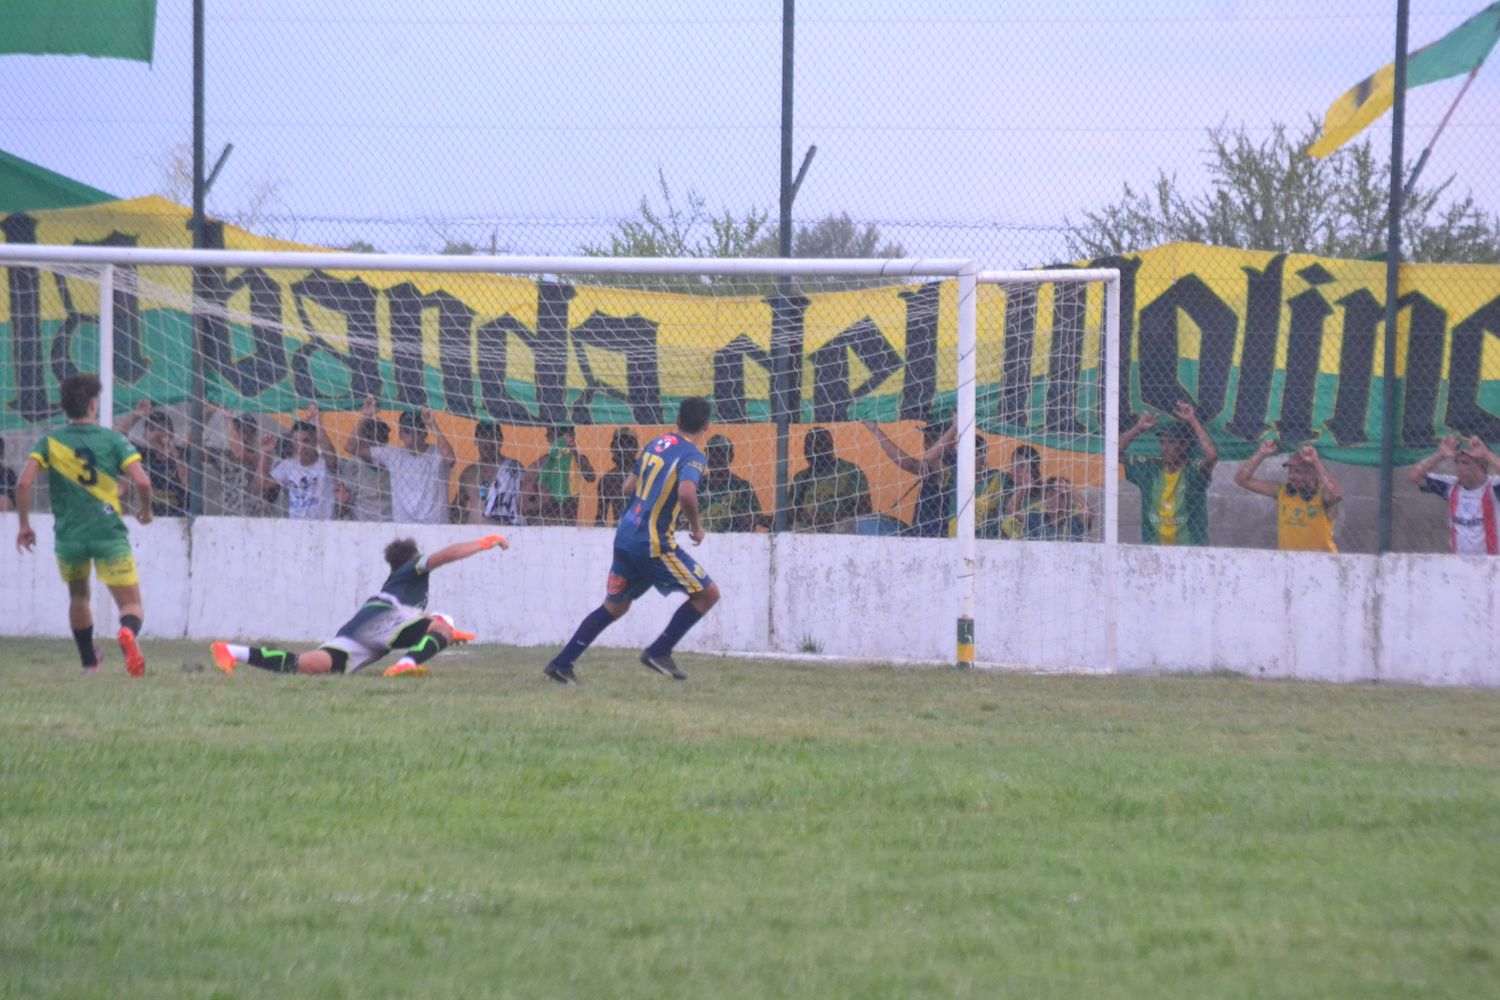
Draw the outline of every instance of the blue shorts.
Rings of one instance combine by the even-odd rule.
[[[634,553],[616,547],[607,585],[607,600],[632,600],[642,595],[653,586],[663,594],[679,591],[692,595],[702,591],[712,584],[711,578],[688,554],[678,549],[663,552],[658,558],[645,553]]]

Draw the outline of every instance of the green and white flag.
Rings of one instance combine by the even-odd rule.
[[[1490,5],[1439,39],[1409,54],[1407,62],[1406,90],[1478,70],[1500,38],[1500,1]],[[1382,67],[1344,93],[1326,112],[1322,137],[1307,150],[1315,159],[1327,156],[1351,140],[1393,105],[1395,92],[1395,62]]]
[[[155,28],[156,0],[0,0],[0,54],[75,55],[133,60],[148,63],[152,62]]]

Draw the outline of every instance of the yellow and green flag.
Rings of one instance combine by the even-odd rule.
[[[1406,83],[1407,89],[1475,71],[1481,66],[1500,38],[1500,2],[1495,2],[1444,36],[1408,56]],[[1393,104],[1395,92],[1395,65],[1393,61],[1361,81],[1335,101],[1326,114],[1322,137],[1307,150],[1310,156],[1322,158],[1340,148],[1377,119]]]
[[[0,54],[75,55],[124,59],[150,63],[153,57],[156,0],[0,0]]]

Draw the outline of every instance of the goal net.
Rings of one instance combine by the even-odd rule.
[[[977,617],[986,627],[982,661],[1049,669],[1111,671],[1115,668],[1115,558],[1118,505],[1117,451],[1120,376],[1118,271],[1077,269],[1030,272],[982,272],[976,336],[976,454]]]
[[[456,257],[12,246],[1,248],[12,393],[0,425],[16,464],[43,429],[58,424],[57,383],[72,372],[98,373],[106,385],[101,410],[141,451],[158,517],[495,526],[567,545],[545,531],[613,526],[628,501],[622,489],[641,448],[672,427],[681,400],[699,394],[713,403],[700,500],[705,529],[724,541],[715,574],[765,573],[751,584],[773,604],[748,630],[766,629],[768,649],[890,659],[953,659],[954,615],[984,621],[982,662],[1026,662],[1003,637],[1020,626],[1009,598],[991,599],[991,582],[1011,572],[986,551],[994,540],[1030,541],[1049,531],[1032,523],[1049,502],[1035,490],[1021,504],[989,474],[1029,441],[1042,450],[1044,477],[1066,477],[1097,511],[1103,479],[1097,362],[1100,337],[1056,326],[1061,314],[1097,324],[1103,308],[1058,311],[1042,278],[978,286],[969,261],[738,261]],[[845,603],[886,602],[919,622],[882,641],[829,610]],[[1031,354],[1051,360],[1064,341],[1078,357],[1030,368],[1022,393],[1008,337],[1027,329]],[[1069,634],[1063,617],[1040,616],[1023,627],[1047,630],[1053,642]],[[775,555],[747,557],[744,539],[770,534]],[[726,651],[754,646],[727,624],[718,629]],[[990,449],[974,494],[971,462],[977,440]],[[575,585],[597,601],[599,573],[585,571]],[[1051,420],[1044,414],[1072,405],[1081,423]],[[964,603],[980,564],[983,601]],[[963,543],[966,529],[981,537],[980,561]],[[1103,538],[1097,514],[1082,533],[1089,542]],[[974,659],[960,623],[959,661]]]

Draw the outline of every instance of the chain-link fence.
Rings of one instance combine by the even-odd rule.
[[[224,157],[206,200],[228,247],[263,244],[244,233],[303,245],[392,252],[774,256],[780,193],[784,43],[791,38],[793,166],[807,165],[793,208],[796,256],[966,256],[996,268],[1103,259],[1127,271],[1125,430],[1144,412],[1169,425],[1180,403],[1192,405],[1221,459],[1202,502],[1213,542],[1273,545],[1280,537],[1269,499],[1233,480],[1262,440],[1315,448],[1345,497],[1337,538],[1344,550],[1374,549],[1385,292],[1379,264],[1356,262],[1383,248],[1389,115],[1325,161],[1300,153],[1332,100],[1393,57],[1394,13],[1361,0],[1336,0],[1313,9],[1291,1],[1025,5],[959,4],[932,10],[886,2],[713,5],[619,0],[554,7],[452,1],[422,5],[205,4],[206,167]],[[81,225],[69,239],[187,243],[181,206],[192,202],[193,22],[191,0],[157,2],[150,61],[0,55],[0,82],[8,93],[6,164],[46,190],[30,204],[9,184],[5,240],[47,239],[38,210],[118,199],[106,224]],[[1432,267],[1405,268],[1398,461],[1417,461],[1449,433],[1499,440],[1500,362],[1493,321],[1500,175],[1489,168],[1500,126],[1493,118],[1500,75],[1482,73],[1408,92],[1407,159],[1413,161],[1452,112],[1412,193],[1404,223],[1408,248]],[[1399,476],[1396,498],[1396,547],[1436,550],[1450,542],[1440,503]],[[1410,47],[1428,44],[1476,13],[1472,4],[1413,2]],[[1142,535],[1151,536],[1167,513],[1153,484],[1140,496]],[[12,336],[10,409],[16,413],[25,364]],[[1127,540],[1133,537],[1138,490],[1126,491]],[[1132,455],[1157,456],[1150,434],[1132,441]],[[1152,248],[1178,241],[1240,250]],[[107,5],[122,19],[150,3]],[[1002,366],[1014,371],[1023,353],[1008,347]]]

